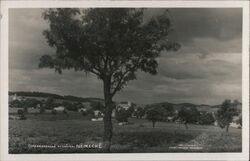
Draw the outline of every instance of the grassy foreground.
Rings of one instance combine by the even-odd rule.
[[[179,124],[162,122],[156,123],[156,127],[152,128],[151,122],[143,119],[129,119],[130,125],[118,126],[114,120],[114,133],[111,150],[112,152],[116,153],[153,152],[240,152],[242,143],[241,138],[241,129],[230,128],[228,133],[218,127],[212,126],[189,125],[189,129],[185,129],[184,125]],[[9,153],[82,153],[89,152],[91,153],[102,152],[101,147],[85,147],[88,146],[99,146],[102,140],[103,128],[103,122],[92,122],[85,118],[71,115],[67,116],[61,114],[55,115],[47,114],[34,116],[34,115],[28,115],[28,120],[9,120]]]

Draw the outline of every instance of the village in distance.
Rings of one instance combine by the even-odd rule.
[[[189,103],[182,103],[176,104],[168,102],[164,102],[149,104],[137,104],[129,101],[115,102],[115,106],[112,113],[112,120],[115,132],[113,152],[196,152],[241,151],[241,135],[242,119],[241,115],[242,105],[238,100],[231,101],[226,99],[221,105],[197,105]],[[9,92],[9,110],[10,132],[9,153],[64,153],[99,152],[101,148],[97,148],[101,142],[102,128],[104,112],[104,104],[103,99],[97,98],[84,98],[72,96],[63,96],[55,94],[38,92]],[[231,114],[218,121],[219,117],[218,113],[224,108],[231,108]],[[83,148],[76,148],[80,144],[84,144]],[[55,148],[47,148],[53,144]],[[221,130],[223,133],[216,133]],[[223,111],[224,114],[229,112]],[[19,137],[15,135],[19,133]]]

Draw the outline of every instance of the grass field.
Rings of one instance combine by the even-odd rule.
[[[151,122],[143,119],[133,119],[135,118],[129,120],[130,124],[122,126],[118,126],[115,120],[113,124],[114,131],[111,149],[111,152],[128,153],[139,152],[240,152],[242,143],[241,138],[241,129],[230,128],[227,134],[224,129],[220,129],[219,127],[213,126],[189,125],[189,129],[185,129],[184,125],[180,124],[161,122],[157,122],[155,128],[152,128]],[[72,112],[68,116],[61,114],[54,115],[50,114],[44,114],[35,116],[34,114],[27,115],[28,120],[9,120],[9,153],[66,153],[103,152],[98,148],[82,148],[79,144],[88,145],[97,145],[102,141],[103,127],[103,122],[95,122],[89,121],[89,118],[84,118],[81,114]],[[48,147],[32,147],[32,145],[45,145]]]

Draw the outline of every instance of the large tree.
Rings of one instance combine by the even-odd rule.
[[[112,99],[116,93],[122,89],[130,81],[136,79],[136,73],[138,70],[152,74],[156,74],[158,64],[156,59],[160,54],[161,51],[178,50],[180,45],[169,40],[168,35],[171,30],[171,26],[169,18],[165,12],[161,15],[153,16],[150,18],[144,16],[145,9],[117,8],[73,9],[49,9],[44,12],[43,16],[49,23],[49,29],[42,32],[46,38],[49,45],[57,50],[54,55],[45,55],[41,57],[39,67],[43,67],[54,68],[58,73],[62,73],[62,70],[73,68],[76,71],[82,71],[96,75],[103,83],[103,87],[105,104],[104,129],[104,147],[108,152],[111,144],[112,132],[112,124],[111,115],[114,105]]]

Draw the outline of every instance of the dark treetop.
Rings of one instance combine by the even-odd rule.
[[[176,50],[180,47],[179,44],[169,41],[167,36],[171,30],[171,26],[170,21],[166,14],[155,17],[149,20],[145,20],[143,15],[144,9],[132,9],[117,8],[113,9],[50,9],[45,11],[43,17],[49,21],[50,29],[45,31],[44,34],[50,46],[56,48],[56,55],[45,55],[41,57],[39,67],[45,67],[54,68],[57,72],[61,73],[63,69],[68,69],[73,68],[77,71],[82,71],[94,73],[96,75],[101,79],[109,79],[111,82],[111,91],[112,96],[118,91],[124,87],[128,81],[136,79],[135,73],[139,70],[153,74],[157,73],[156,69],[158,64],[155,58],[159,56],[160,51],[167,50]]]

